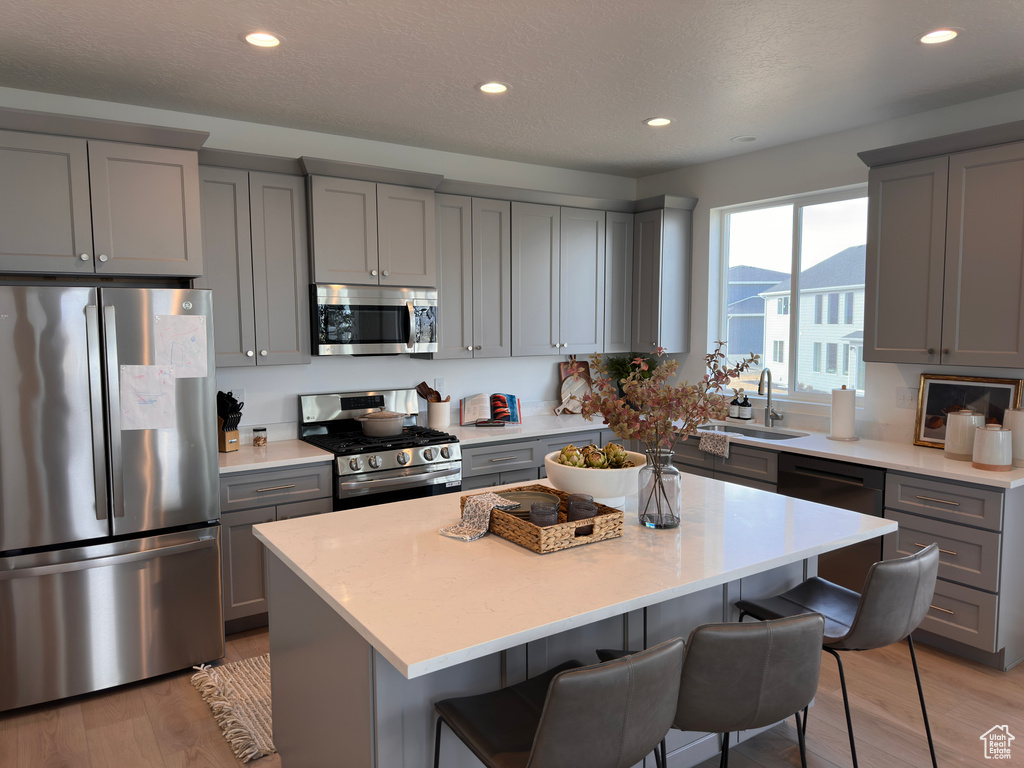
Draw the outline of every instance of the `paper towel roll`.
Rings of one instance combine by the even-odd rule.
[[[844,387],[840,389],[832,389],[831,420],[831,430],[828,437],[835,440],[855,440],[855,420],[856,390]]]

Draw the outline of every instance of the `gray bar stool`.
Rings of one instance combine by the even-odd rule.
[[[764,620],[813,611],[823,614],[825,621],[823,648],[835,658],[838,665],[854,768],[858,767],[845,675],[838,651],[870,650],[883,647],[907,638],[933,767],[938,767],[911,633],[917,628],[928,612],[935,588],[939,558],[938,546],[934,543],[911,556],[874,563],[869,570],[862,593],[857,593],[816,576],[779,595],[737,602],[741,621],[746,614]]]
[[[671,725],[678,695],[683,643],[678,637],[636,655],[608,663],[589,666],[573,661],[519,684],[488,693],[439,701],[434,705],[438,715],[435,739],[434,768],[440,765],[441,723],[445,722],[458,738],[489,768],[564,768],[571,765],[592,768],[630,768],[656,747]]]
[[[701,625],[692,631],[686,643],[682,667],[678,701],[672,726],[685,731],[699,731],[722,734],[721,768],[727,768],[731,732],[771,725],[795,715],[802,767],[806,768],[806,757],[800,711],[806,709],[817,690],[819,676],[824,622],[819,614],[811,613],[756,624],[721,623]],[[655,760],[660,767],[668,764],[664,739]],[[617,658],[629,652],[597,650],[600,659]]]

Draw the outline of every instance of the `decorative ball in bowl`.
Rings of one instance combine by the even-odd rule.
[[[638,472],[646,463],[646,456],[642,453],[626,451],[628,458],[635,466],[615,469],[570,466],[558,462],[560,451],[555,451],[545,456],[545,466],[548,479],[555,488],[566,493],[585,493],[594,497],[595,502],[621,509],[627,496],[638,493]]]

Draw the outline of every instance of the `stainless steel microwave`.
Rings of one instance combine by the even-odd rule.
[[[342,285],[315,285],[311,285],[312,345],[315,355],[339,355],[424,353],[437,352],[437,289]]]

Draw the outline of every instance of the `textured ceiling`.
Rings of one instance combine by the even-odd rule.
[[[645,175],[986,96],[1024,88],[1024,17],[1018,0],[618,0],[30,0],[5,0],[0,18],[0,85],[223,117],[496,158],[631,176]],[[239,41],[240,33],[265,28],[286,38],[279,50],[259,51]],[[944,46],[920,46],[915,36],[939,25],[963,28],[961,38]],[[484,96],[473,85],[492,78],[513,86],[505,96]],[[655,114],[674,118],[670,127],[652,130],[640,121]],[[758,142],[737,145],[730,138],[754,134]]]

